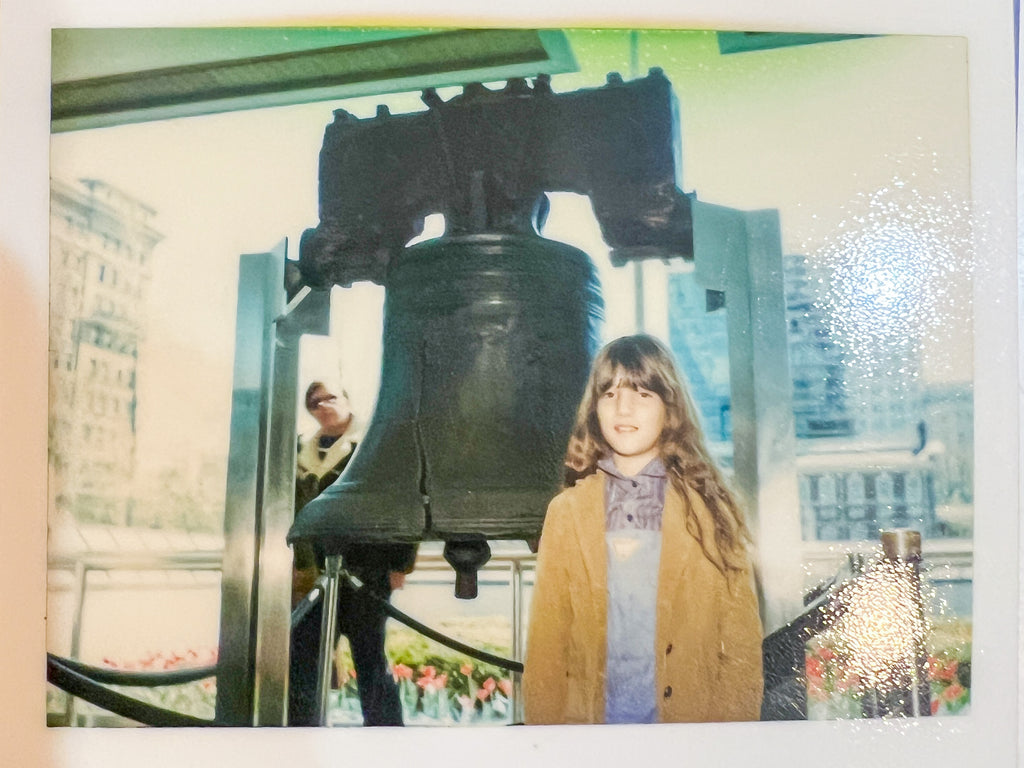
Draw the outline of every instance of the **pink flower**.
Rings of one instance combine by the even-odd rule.
[[[448,675],[445,673],[443,673],[434,677],[435,687],[438,690],[445,688],[447,683]]]
[[[460,671],[463,675],[467,676],[467,677],[471,675],[474,670],[473,664],[468,663],[461,665]]]
[[[482,688],[489,693],[493,692],[495,690],[496,684],[495,680],[491,677],[488,677],[482,684]]]
[[[497,686],[502,693],[507,697],[511,696],[512,688],[512,683],[509,679],[502,678],[497,682]]]
[[[404,679],[411,680],[413,675],[413,670],[408,666],[401,663],[396,663],[393,668],[393,672],[396,679]]]
[[[817,657],[812,656],[806,659],[806,674],[809,679],[821,680],[823,678],[825,670],[824,665]]]
[[[958,662],[954,659],[949,662],[945,667],[941,667],[937,672],[936,679],[948,682],[955,680],[958,667]]]
[[[487,700],[490,695],[490,691],[485,688],[479,688],[476,693],[476,698],[482,702]]]
[[[960,698],[965,693],[965,689],[957,683],[953,683],[944,690],[941,695],[943,699],[949,702],[953,702]]]
[[[431,689],[431,690],[435,689],[436,668],[430,665],[428,665],[423,667],[421,676],[415,683],[423,690]]]

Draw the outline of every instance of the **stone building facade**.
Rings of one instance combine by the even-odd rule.
[[[55,179],[51,182],[50,244],[50,366],[49,455],[51,499],[57,513],[69,513],[80,520],[121,524],[132,522],[132,484],[136,447],[137,376],[140,342],[145,331],[144,305],[152,274],[153,250],[163,237],[153,226],[155,211],[141,201],[99,180],[85,179],[73,184]]]

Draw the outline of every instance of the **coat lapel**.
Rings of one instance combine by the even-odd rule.
[[[605,548],[605,475],[600,471],[577,484],[580,491],[580,503],[573,518],[576,540],[579,547],[585,578],[571,580],[580,589],[573,604],[583,612],[577,619],[587,641],[580,649],[584,654],[577,661],[587,689],[583,699],[588,710],[577,713],[581,722],[603,722],[604,710],[607,628],[607,560]]]
[[[659,567],[657,604],[659,646],[668,640],[667,635],[670,627],[675,626],[674,609],[676,605],[676,597],[680,589],[691,589],[696,578],[695,567],[706,557],[721,568],[720,562],[707,555],[700,541],[700,537],[709,537],[712,543],[711,550],[717,557],[718,551],[713,542],[713,523],[709,513],[700,497],[688,487],[685,495],[681,495],[670,483],[667,487],[662,523],[662,547]]]
[[[662,520],[662,545],[659,568],[657,596],[659,639],[662,633],[659,628],[672,626],[672,617],[674,597],[692,561],[690,548],[695,543],[687,531],[687,504],[670,483],[666,489],[665,503]]]
[[[584,481],[582,498],[578,513],[574,517],[575,530],[587,579],[582,583],[590,584],[591,592],[589,602],[595,612],[595,618],[600,619],[606,615],[607,588],[607,567],[604,536],[605,521],[604,504],[604,474],[599,472]]]

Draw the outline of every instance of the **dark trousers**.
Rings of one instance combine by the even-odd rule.
[[[347,636],[351,650],[365,726],[403,726],[401,701],[384,648],[386,614],[383,609],[365,590],[370,590],[386,599],[391,597],[388,570],[374,570],[359,574],[365,585],[361,591],[354,590],[344,578],[339,585],[338,614],[338,632]],[[289,726],[319,726],[316,690],[322,601],[313,608],[291,633],[289,684]]]

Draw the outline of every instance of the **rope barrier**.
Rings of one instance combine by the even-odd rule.
[[[216,726],[220,723],[160,708],[108,688],[103,685],[151,687],[185,684],[217,675],[217,665],[186,669],[149,672],[101,668],[47,653],[47,680],[62,690],[110,712],[145,725],[160,727],[177,727]],[[362,591],[379,604],[387,615],[425,636],[472,658],[515,672],[523,672],[522,663],[475,648],[435,630],[397,609],[386,599],[375,593],[344,570],[341,574],[355,590]],[[320,576],[313,588],[292,611],[290,625],[293,630],[321,600],[326,586],[326,577]]]
[[[47,680],[65,692],[83,699],[113,713],[145,725],[160,727],[201,727],[223,725],[213,720],[207,720],[163,709],[118,692],[112,691],[67,666],[51,654],[47,654]]]
[[[126,686],[152,687],[182,684],[217,676],[217,665],[153,672],[144,672],[96,667],[52,654],[47,654],[48,658],[52,658],[65,667],[97,683]]]
[[[399,610],[386,599],[365,586],[356,578],[346,571],[342,570],[341,574],[353,588],[359,591],[365,591],[388,615],[423,635],[441,644],[465,654],[475,659],[515,672],[522,673],[524,668],[522,663],[474,648],[431,628]]]
[[[320,601],[326,587],[326,576],[318,577],[314,586],[310,591],[296,606],[292,612],[290,622],[290,627],[293,632],[296,628],[306,617],[316,604]]]

